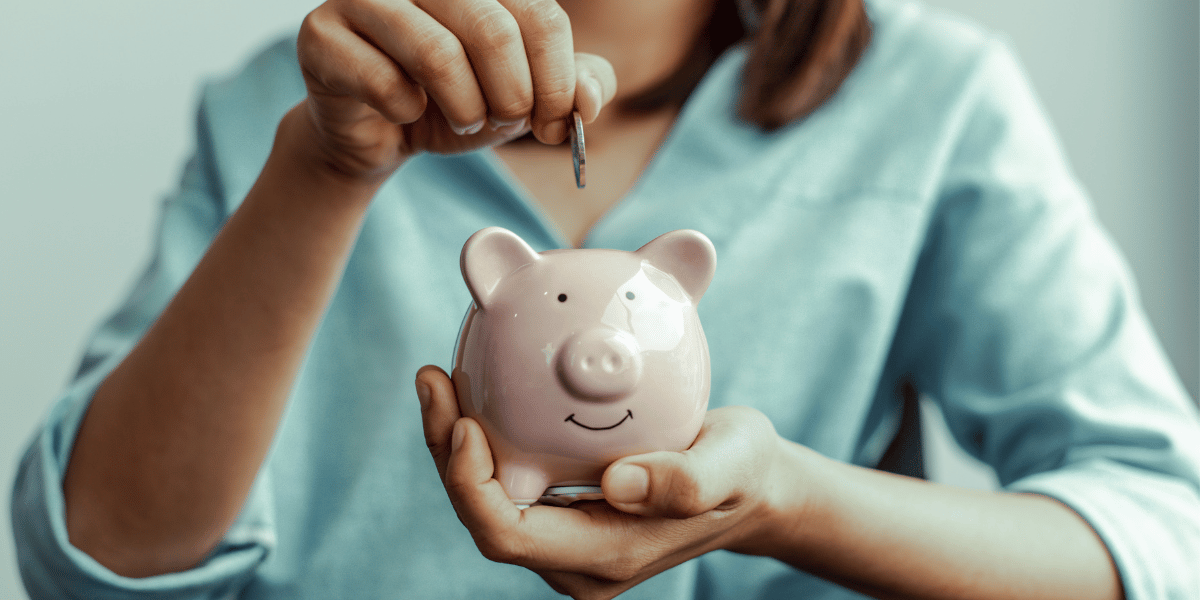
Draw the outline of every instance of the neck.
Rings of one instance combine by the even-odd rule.
[[[601,55],[613,65],[618,83],[614,104],[645,90],[675,72],[683,62],[710,18],[716,0],[558,0],[570,18],[576,51]]]

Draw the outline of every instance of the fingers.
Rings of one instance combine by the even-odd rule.
[[[639,532],[626,527],[612,526],[614,518],[629,518],[602,504],[591,511],[536,506],[523,510],[517,508],[494,477],[494,464],[489,444],[480,425],[472,418],[457,418],[447,430],[445,425],[451,411],[439,407],[438,387],[445,374],[435,367],[426,367],[418,374],[418,386],[431,383],[431,400],[425,414],[427,442],[431,436],[437,438],[429,445],[442,474],[447,494],[460,520],[471,534],[481,553],[489,560],[540,569],[571,571],[583,570],[608,578],[631,579],[650,560],[644,552],[635,559],[629,549],[634,541],[640,538]],[[655,539],[666,538],[658,534]]]
[[[434,16],[407,2],[356,2],[349,4],[347,18],[353,27],[389,56],[418,84],[433,98],[453,130],[460,135],[476,133],[482,129],[488,108],[471,63],[458,36]],[[448,6],[456,3],[433,3],[439,6]]]
[[[448,394],[446,374],[429,366],[418,374],[418,382],[429,387],[425,420],[427,434],[436,440],[429,446],[438,454],[450,453],[444,461],[443,478],[449,498],[482,554],[490,560],[523,566],[539,573],[556,589],[578,598],[609,598],[662,571],[701,554],[737,542],[746,522],[753,522],[753,503],[740,501],[755,480],[762,482],[777,438],[767,418],[753,409],[733,408],[711,411],[698,440],[686,453],[662,452],[626,458],[607,471],[602,485],[610,503],[580,503],[568,508],[534,506],[523,511],[516,508],[494,477],[494,461],[483,430],[473,418],[455,418],[456,410],[438,407],[451,403]]]
[[[772,456],[774,429],[762,413],[742,407],[729,407],[711,411],[693,446],[685,452],[656,452],[618,460],[605,471],[602,484],[607,502],[622,511],[643,516],[660,516],[681,519],[728,507],[739,502],[766,469]]]
[[[574,108],[576,77],[572,35],[569,18],[555,0],[499,0],[519,24],[521,37],[532,77],[531,88],[533,102],[531,120],[535,136],[546,145],[563,143],[567,135],[567,120]]]
[[[613,67],[607,60],[597,55],[578,52],[575,56],[575,68],[577,79],[574,103],[584,123],[588,124],[594,121],[598,115],[601,108],[612,100],[617,90],[617,82]]]
[[[453,384],[445,372],[436,366],[428,365],[419,370],[416,377],[416,385],[418,398],[421,404],[422,421],[425,439],[440,476],[445,481],[447,467],[451,453],[452,433],[455,423],[461,417]]]
[[[606,471],[603,482],[606,498],[614,507],[629,513],[647,516],[663,516],[675,518],[686,518],[716,509],[736,492],[732,475],[711,469],[693,454],[664,452],[644,455],[637,460],[614,465]]]
[[[422,407],[422,418],[426,442],[459,518],[471,533],[484,556],[494,561],[518,564],[540,564],[543,554],[555,558],[550,564],[573,564],[595,558],[586,538],[552,535],[538,543],[536,532],[577,532],[593,518],[583,511],[564,511],[538,506],[523,512],[541,519],[528,521],[507,495],[498,481],[493,478],[494,466],[491,451],[482,428],[475,420],[461,417],[452,381],[440,368],[430,365],[419,369],[416,378],[417,395]],[[610,546],[622,548],[627,544],[619,543]]]
[[[568,508],[535,506],[525,510],[514,520],[493,519],[474,522],[482,528],[471,531],[482,554],[490,560],[523,566],[539,573],[550,582],[559,582],[575,597],[577,589],[591,587],[587,582],[602,583],[601,589],[617,589],[609,597],[658,573],[719,547],[726,528],[720,522],[724,515],[705,515],[689,520],[637,517],[619,512],[602,502],[588,505],[573,505]]]
[[[463,478],[452,491],[448,483],[447,488],[460,519],[469,530],[482,555],[492,561],[518,565],[541,572],[575,573],[583,576],[615,581],[627,581],[638,576],[644,568],[671,551],[678,538],[693,537],[701,527],[691,527],[692,533],[681,535],[668,529],[677,525],[679,521],[632,524],[621,521],[632,518],[603,505],[599,510],[536,506],[523,510],[515,509],[495,480],[482,483]]]
[[[576,600],[607,600],[615,597],[658,573],[647,571],[627,580],[611,580],[568,572],[546,571],[535,571],[553,590],[563,595],[570,596]]]
[[[471,77],[477,88],[482,90],[480,97],[483,102],[475,121],[481,129],[489,115],[493,131],[497,122],[507,125],[517,124],[528,115],[532,107],[530,72],[521,41],[521,31],[516,21],[505,8],[493,0],[472,0],[453,2],[428,0],[419,5],[439,22],[446,32],[456,38],[456,50],[464,60],[468,59],[472,68]]]
[[[307,84],[317,98],[324,101],[317,105],[318,110],[342,97],[350,97],[373,108],[391,121],[398,123],[409,123],[419,118],[426,108],[426,93],[409,78],[391,58],[348,29],[337,13],[321,8],[309,14],[302,24],[298,46],[300,64]],[[344,121],[359,117],[352,112],[328,110],[324,118]]]
[[[457,2],[438,2],[427,0],[419,4],[461,41],[487,103],[488,126],[493,130],[515,130],[529,122],[540,141],[551,144],[561,143],[566,138],[566,120],[574,106],[575,88],[575,68],[570,24],[565,12],[552,0],[461,0]]]
[[[558,144],[566,140],[568,119],[576,107],[589,124],[616,91],[612,65],[597,55],[574,54],[570,20],[555,0],[331,0],[310,14],[301,30],[300,55],[310,91],[353,98],[374,109],[395,124],[411,124],[424,115],[443,118],[447,127],[459,136],[476,134],[487,128],[497,140],[530,128],[543,143]],[[426,113],[427,94],[440,111]],[[352,112],[336,104],[341,119]]]
[[[444,482],[448,496],[460,520],[472,535],[485,557],[495,561],[512,562],[514,542],[525,538],[516,535],[517,527],[522,517],[521,511],[511,501],[498,481],[493,478],[494,465],[490,449],[483,431],[475,419],[461,418],[454,424],[451,439],[451,454],[446,467]]]
[[[473,419],[461,417],[453,384],[444,371],[432,364],[418,370],[416,381],[417,395],[422,407],[422,419],[425,439],[451,501],[463,522],[472,533],[503,531],[520,518],[520,513],[493,476],[494,466],[489,445],[481,428]]]

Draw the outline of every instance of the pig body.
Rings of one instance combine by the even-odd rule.
[[[686,230],[666,233],[635,252],[608,250],[555,250],[537,254],[513,232],[491,227],[474,234],[464,246],[461,263],[464,277],[474,299],[460,331],[453,377],[463,415],[475,418],[483,427],[495,458],[496,478],[515,503],[528,506],[543,496],[548,488],[598,486],[605,467],[619,457],[660,450],[685,450],[695,440],[708,406],[710,357],[695,306],[714,275],[716,256],[711,242],[700,233]]]

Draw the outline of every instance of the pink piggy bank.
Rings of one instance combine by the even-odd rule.
[[[495,477],[515,504],[524,507],[539,501],[563,505],[578,499],[602,499],[599,483],[606,466],[620,457],[654,451],[687,449],[697,436],[707,409],[710,381],[708,348],[695,307],[715,273],[716,255],[711,241],[698,231],[678,230],[658,237],[635,252],[596,249],[535,251],[513,232],[495,227],[481,230],[468,239],[461,254],[462,273],[473,299],[459,334],[453,378],[462,414],[476,419],[484,429],[495,459]]]

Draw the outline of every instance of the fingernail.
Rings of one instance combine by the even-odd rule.
[[[457,452],[461,446],[465,437],[465,426],[460,422],[456,422],[453,428],[452,439],[452,447],[451,445],[452,452]]]
[[[494,131],[501,131],[507,128],[511,128],[516,125],[520,125],[526,122],[526,117],[513,120],[502,120],[492,117],[488,117],[487,121],[490,129]]]
[[[472,125],[464,126],[460,126],[450,123],[451,129],[458,135],[469,135],[477,133],[482,130],[485,123],[485,119],[482,119]]]
[[[418,382],[416,386],[417,390],[417,394],[422,412],[429,408],[431,401],[431,388],[423,382]]]
[[[528,126],[527,119],[521,119],[520,121],[502,126],[495,130],[496,132],[502,135],[512,135],[522,131]]]
[[[609,485],[606,491],[607,499],[619,503],[636,503],[644,501],[648,495],[649,479],[648,471],[643,467],[635,465],[620,465],[615,467],[609,475]]]

